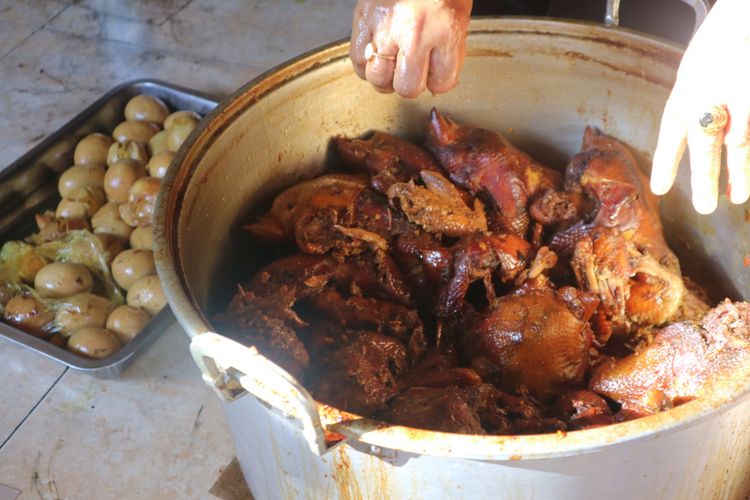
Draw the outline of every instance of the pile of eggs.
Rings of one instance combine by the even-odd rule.
[[[116,126],[110,135],[95,132],[78,141],[73,155],[74,165],[65,170],[59,179],[58,188],[61,199],[55,211],[37,215],[38,233],[28,240],[40,245],[60,238],[70,231],[90,231],[99,241],[105,252],[112,278],[126,300],[118,306],[97,287],[91,269],[79,263],[49,260],[30,251],[24,259],[20,276],[36,293],[22,293],[4,300],[3,320],[29,333],[47,340],[85,357],[101,359],[110,356],[135,337],[167,303],[157,276],[152,249],[153,243],[152,218],[160,183],[171,163],[175,153],[202,117],[191,111],[171,112],[160,98],[148,95],[138,95],[129,100],[124,110],[125,120]]]

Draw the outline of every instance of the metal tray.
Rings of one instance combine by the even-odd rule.
[[[21,240],[35,232],[34,214],[48,210],[54,210],[60,200],[57,188],[57,181],[62,172],[73,164],[73,153],[78,140],[91,133],[98,132],[110,134],[116,125],[124,119],[123,112],[125,105],[130,98],[139,94],[155,95],[165,101],[171,110],[192,110],[204,116],[214,108],[220,98],[157,80],[135,80],[115,87],[23,156],[0,172],[0,245],[9,240]],[[103,378],[113,378],[120,374],[131,361],[138,350],[149,344],[175,320],[170,308],[166,307],[150,321],[144,329],[113,356],[99,360],[83,358],[70,352],[0,321],[0,336],[73,368]]]

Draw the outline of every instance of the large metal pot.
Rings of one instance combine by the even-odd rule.
[[[484,436],[454,435],[387,425],[318,405],[294,379],[261,355],[213,332],[210,319],[217,301],[226,304],[226,287],[247,278],[236,266],[252,253],[239,228],[257,204],[298,179],[319,173],[326,162],[328,139],[337,134],[358,135],[374,128],[413,138],[421,137],[428,111],[434,106],[456,119],[503,132],[511,141],[549,164],[562,166],[579,148],[584,125],[591,124],[628,143],[645,166],[655,145],[660,114],[682,53],[677,48],[624,30],[546,20],[494,19],[471,23],[468,55],[460,86],[451,93],[409,101],[376,93],[353,74],[347,57],[348,43],[338,43],[300,58],[249,83],[225,101],[196,129],[165,178],[157,209],[156,261],[171,308],[192,339],[192,351],[207,380],[221,396],[245,477],[257,498],[580,498],[738,498],[750,492],[750,431],[744,422],[750,414],[750,384],[743,379],[732,389],[654,416],[591,430],[536,436]],[[677,254],[692,257],[686,271],[736,298],[749,296],[750,282],[742,264],[749,238],[743,210],[722,205],[713,217],[697,216],[691,209],[683,178],[662,206]],[[347,438],[329,449],[326,445],[325,430],[334,430]]]

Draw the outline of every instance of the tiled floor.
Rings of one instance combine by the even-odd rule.
[[[7,165],[111,87],[133,78],[154,77],[222,96],[261,72],[294,56],[334,40],[347,37],[350,30],[353,0],[279,0],[273,1],[171,0],[127,1],[86,0],[65,3],[49,0],[26,3],[16,0],[0,0],[0,109],[5,110],[0,115],[0,166]]]
[[[188,338],[175,323],[116,380],[101,380],[69,369],[56,381],[44,398],[0,450],[0,483],[24,491],[21,497],[79,499],[160,498],[206,498],[211,487],[234,454],[232,443],[226,430],[218,399],[201,381],[199,371],[188,354]],[[33,371],[35,363],[29,363],[15,384],[21,397],[28,399],[34,394],[21,388],[33,389],[48,381],[49,374]],[[4,410],[11,400],[3,393],[0,404]]]
[[[56,362],[43,357],[31,351],[20,348],[3,341],[0,345],[0,371],[3,381],[11,381],[3,384],[2,395],[0,399],[0,445],[6,441],[15,431],[22,421],[65,372],[65,367]]]
[[[0,0],[0,169],[5,167],[113,86],[129,80],[151,76],[222,97],[266,69],[320,45],[348,36],[354,0],[121,0],[34,0]],[[175,324],[117,380],[99,380],[80,374],[5,341],[0,342],[0,500],[13,497],[18,490],[21,498],[98,498],[212,498],[208,491],[234,453],[216,397],[204,384],[188,353],[188,338]]]

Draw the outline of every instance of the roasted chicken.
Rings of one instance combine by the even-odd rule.
[[[646,326],[664,324],[686,316],[684,306],[688,292],[684,284],[677,258],[666,244],[658,211],[658,201],[648,188],[648,181],[628,149],[621,143],[588,127],[585,131],[581,152],[572,159],[566,170],[565,183],[566,193],[556,195],[569,203],[563,203],[569,210],[560,210],[561,215],[555,222],[564,224],[580,213],[582,206],[593,206],[592,210],[578,222],[552,236],[551,247],[562,255],[571,255],[570,261],[578,286],[599,295],[602,303],[602,314],[599,318],[598,326],[609,331],[601,336],[606,339],[610,333],[631,334]],[[708,308],[700,308],[704,314]]]
[[[427,145],[452,180],[472,194],[484,197],[490,204],[490,214],[494,229],[525,237],[529,226],[528,204],[533,198],[548,189],[560,187],[562,179],[560,173],[541,165],[528,155],[516,148],[498,133],[484,129],[458,124],[433,109],[428,129],[429,138]]]
[[[737,380],[750,378],[750,304],[725,302],[710,311],[701,288],[682,276],[678,261],[664,240],[657,202],[630,152],[623,144],[587,127],[581,151],[569,163],[563,175],[535,161],[496,132],[456,123],[433,110],[425,148],[379,131],[364,139],[338,137],[332,141],[345,173],[335,169],[286,189],[272,203],[270,210],[244,227],[259,245],[268,245],[276,259],[263,265],[238,291],[227,310],[216,318],[222,330],[257,348],[302,381],[316,399],[339,408],[395,424],[448,432],[479,434],[522,434],[584,429],[614,423],[667,409],[710,393],[730,396]]]
[[[478,198],[474,199],[473,208],[467,207],[458,190],[453,184],[440,174],[436,172],[422,171],[420,176],[426,187],[417,186],[411,181],[404,183],[395,183],[388,189],[387,194],[392,204],[396,204],[411,222],[431,233],[436,233],[451,237],[458,237],[487,231],[487,223],[482,202]]]
[[[744,380],[750,372],[750,304],[742,303],[736,304],[726,301],[708,313],[700,323],[685,321],[671,324],[654,334],[652,341],[644,345],[631,355],[619,360],[610,359],[601,364],[594,372],[589,383],[590,389],[620,404],[623,412],[629,417],[651,414],[686,402],[708,393],[732,387],[732,380]]]
[[[584,293],[571,288],[564,288],[557,291],[546,289],[527,289],[497,298],[486,312],[478,315],[468,327],[462,341],[462,351],[468,365],[475,369],[485,380],[491,381],[504,390],[511,392],[524,388],[532,396],[543,401],[550,401],[567,390],[583,388],[585,384],[584,375],[588,367],[593,337],[588,320],[598,304],[584,304],[588,299]],[[570,307],[568,302],[578,302]]]
[[[369,414],[386,408],[386,403],[398,393],[397,377],[407,368],[407,355],[403,344],[392,338],[375,332],[362,331],[336,350],[321,355],[311,370],[310,378],[315,381],[313,392],[316,397],[332,405],[363,414]]]
[[[333,139],[334,145],[340,157],[345,165],[354,170],[368,173],[371,187],[382,194],[386,194],[392,185],[418,179],[421,172],[434,172],[439,173],[440,169],[432,156],[421,148],[409,142],[391,135],[380,132],[376,132],[367,139],[352,139],[341,137]]]

